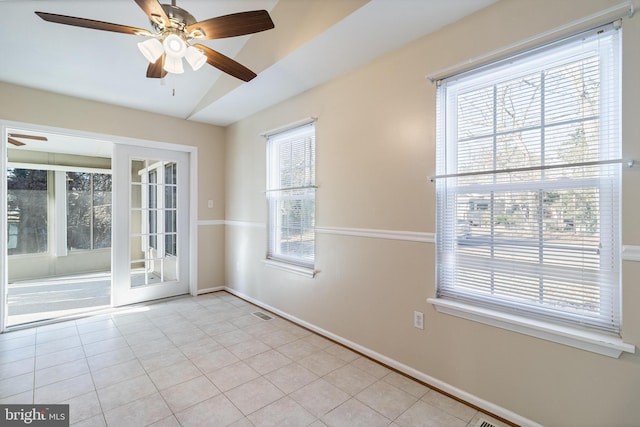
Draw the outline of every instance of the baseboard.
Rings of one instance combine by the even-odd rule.
[[[224,290],[234,295],[273,313],[314,332],[326,337],[370,358],[390,367],[434,388],[446,393],[485,411],[521,426],[542,427],[540,424],[512,412],[507,409],[487,401],[453,386],[379,353],[300,319],[229,287],[220,287]]]
[[[214,287],[203,289],[199,289],[196,291],[196,295],[200,295],[214,292],[227,290],[228,289],[224,286],[217,286],[219,287]]]

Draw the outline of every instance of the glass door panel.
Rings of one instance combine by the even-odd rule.
[[[129,206],[119,206],[120,218],[126,219],[128,233],[126,237],[128,252],[125,268],[121,267],[118,277],[120,282],[114,285],[121,290],[114,293],[114,300],[116,305],[180,294],[188,292],[188,243],[189,191],[188,154],[165,150],[154,150],[123,146],[115,148],[117,167],[127,170],[128,182],[119,182],[120,188],[125,189],[128,196],[122,198]],[[125,237],[124,232],[116,232],[120,237],[124,241]],[[121,254],[123,262],[126,258]]]

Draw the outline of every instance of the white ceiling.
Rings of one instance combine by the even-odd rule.
[[[491,4],[497,0],[372,0],[285,54],[258,70],[258,78],[226,90],[214,90],[223,73],[207,65],[195,73],[187,65],[183,75],[170,75],[162,81],[145,77],[147,63],[135,44],[144,38],[130,35],[93,30],[45,22],[35,15],[34,10],[86,18],[148,29],[150,25],[146,16],[133,0],[0,0],[0,33],[2,60],[0,67],[0,81],[91,100],[212,124],[226,126],[265,108],[320,84]],[[176,5],[187,10],[198,20],[248,10],[265,9],[271,13],[280,6],[277,0],[178,0]],[[251,58],[249,39],[263,37],[265,32],[253,35],[221,40],[204,41],[206,45],[232,58]],[[336,0],[314,0],[328,7]],[[279,0],[288,3],[302,0]],[[250,68],[252,64],[238,60]],[[274,18],[276,29],[280,23]]]

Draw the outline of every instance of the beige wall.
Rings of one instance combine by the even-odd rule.
[[[215,225],[215,221],[224,219],[225,204],[224,195],[225,158],[224,129],[219,127],[108,105],[21,87],[0,82],[0,99],[12,101],[0,103],[0,119],[39,125],[132,138],[195,146],[198,150],[198,207],[197,218],[202,224],[198,226],[201,237],[198,243],[199,250],[198,269],[198,289],[206,289],[224,285],[224,231],[220,225]],[[213,200],[213,209],[207,208],[207,200]]]
[[[640,355],[625,354],[615,359],[438,313],[425,300],[435,295],[434,244],[318,233],[315,262],[320,273],[313,279],[266,267],[263,263],[266,245],[265,144],[259,133],[311,116],[317,116],[317,226],[406,231],[429,233],[435,232],[435,187],[426,178],[435,172],[435,87],[425,80],[425,75],[595,13],[620,3],[616,0],[505,0],[333,81],[234,124],[227,129],[226,219],[233,222],[226,228],[226,282],[230,288],[327,331],[533,421],[547,426],[634,426],[640,421]],[[625,157],[640,159],[635,128],[640,106],[640,17],[624,21],[623,132]],[[637,285],[640,263],[624,261],[624,341],[640,345],[640,289]],[[623,239],[626,245],[640,244],[640,228],[637,224],[637,189],[640,184],[639,170],[624,170]],[[425,311],[425,330],[412,328],[413,310]]]

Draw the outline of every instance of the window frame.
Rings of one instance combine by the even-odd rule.
[[[277,268],[311,277],[315,277],[315,233],[316,187],[315,183],[316,169],[316,134],[315,119],[310,119],[262,135],[267,139],[266,149],[267,167],[266,189],[267,215],[267,247],[265,264]],[[304,234],[308,245],[310,240],[313,249],[311,258],[283,253],[281,243],[283,226],[280,215],[276,213],[284,201],[298,202],[302,205],[311,203],[313,206],[309,215],[305,215],[301,222],[312,228]],[[304,178],[291,183],[281,183],[282,174],[288,171],[294,172],[294,168],[284,169],[278,159],[279,149],[282,143],[308,144],[309,152],[305,146]],[[310,233],[312,238],[308,240]]]
[[[553,316],[533,316],[519,311],[516,303],[509,303],[503,300],[490,303],[491,296],[484,298],[485,304],[478,303],[471,294],[457,298],[450,292],[443,292],[441,274],[448,274],[443,260],[442,246],[447,245],[457,246],[457,217],[455,212],[444,213],[443,207],[451,203],[451,195],[447,193],[447,180],[453,176],[456,182],[457,162],[457,114],[455,108],[450,115],[447,105],[450,95],[447,85],[438,81],[437,120],[437,163],[439,176],[435,177],[436,184],[438,218],[436,274],[436,297],[427,299],[438,311],[486,324],[491,325],[617,358],[623,351],[634,352],[635,347],[624,343],[619,335],[581,327],[559,320]],[[571,40],[562,40],[558,42],[509,57],[492,64],[460,73],[463,79],[472,82],[477,75],[478,86],[484,87],[497,84],[496,77],[486,70],[503,68],[512,61],[516,63],[516,67],[532,55],[540,53],[546,54],[547,49],[566,48]],[[611,252],[617,252],[616,262],[621,265],[621,251],[614,248]],[[616,308],[621,323],[621,312],[622,302],[620,299]],[[618,221],[618,236],[614,237],[614,242],[620,243],[619,235],[620,221]],[[445,222],[451,225],[442,232],[441,228]],[[552,183],[544,182],[544,186],[555,188]],[[622,285],[620,276],[617,285],[620,292]],[[511,304],[512,309],[504,309],[507,304]],[[539,241],[540,246],[545,248],[544,241]],[[499,113],[493,110],[494,118]],[[509,188],[509,183],[500,187]],[[619,186],[617,197],[621,197]],[[453,80],[462,78],[456,75]],[[619,27],[611,25],[617,31]],[[547,105],[543,98],[542,105]],[[499,170],[494,163],[494,170]],[[591,30],[597,33],[600,29]],[[573,37],[584,37],[581,34]]]

